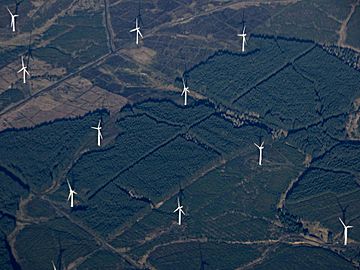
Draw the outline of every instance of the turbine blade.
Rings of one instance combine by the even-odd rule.
[[[67,178],[67,183],[70,190],[72,190],[71,186]]]
[[[139,29],[138,32],[141,37],[142,39],[143,37],[143,36],[140,31]]]
[[[342,220],[343,219],[339,218],[340,221],[345,228],[346,226]]]

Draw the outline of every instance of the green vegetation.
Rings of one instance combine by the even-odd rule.
[[[50,124],[44,124],[32,129],[19,130],[8,130],[0,133],[0,147],[4,154],[0,158],[0,164],[19,178],[24,183],[30,186],[31,189],[38,190],[51,186],[52,181],[58,177],[61,172],[68,164],[91,131],[90,126],[98,121],[100,114],[97,112],[86,116],[87,117],[71,120],[64,120],[56,121]],[[16,138],[16,143],[10,143]]]
[[[248,52],[244,54],[221,51],[210,57],[206,61],[199,64],[188,71],[189,78],[188,82],[191,87],[197,91],[204,94],[215,102],[230,106],[242,96],[248,93],[259,84],[266,81],[284,68],[291,61],[311,48],[314,44],[307,42],[294,42],[283,40],[283,44],[291,43],[294,46],[285,46],[279,47],[279,43],[272,39],[253,37],[249,46]],[[241,105],[237,105],[236,108],[242,109]],[[252,111],[257,108],[256,106]]]
[[[71,169],[68,176],[70,181],[74,184],[81,193],[91,195],[96,189],[112,179],[120,172],[133,163],[136,162],[149,152],[160,145],[181,130],[176,126],[171,126],[165,123],[158,123],[154,120],[144,115],[131,115],[117,121],[121,132],[110,147],[89,152],[83,155]],[[64,185],[64,190],[66,193],[66,188]]]
[[[150,258],[150,263],[158,269],[178,269],[184,269],[185,266],[188,270],[209,269],[234,269],[254,260],[260,255],[260,252],[256,246],[249,246],[238,244],[212,243],[202,243],[200,244],[195,242],[193,243],[185,243],[173,244],[161,247],[152,252]]]
[[[0,228],[3,233],[2,240],[13,231],[17,217],[24,219],[24,227],[16,234],[15,248],[23,268],[49,269],[51,260],[61,261],[65,267],[77,260],[79,269],[102,267],[132,268],[125,256],[135,260],[146,259],[144,267],[151,265],[160,269],[200,268],[201,263],[199,242],[207,268],[232,269],[256,262],[253,268],[266,269],[298,268],[337,269],[352,265],[328,250],[298,246],[316,244],[304,237],[306,220],[316,222],[334,236],[334,242],[324,247],[334,250],[339,243],[341,228],[338,217],[344,216],[354,227],[359,227],[359,142],[347,140],[345,127],[355,99],[360,94],[354,85],[360,85],[360,74],[311,42],[252,34],[246,54],[219,51],[186,71],[191,88],[209,98],[206,102],[192,100],[187,107],[177,104],[179,94],[151,93],[151,99],[144,100],[151,89],[146,89],[146,79],[132,71],[138,68],[135,64],[127,70],[128,61],[117,55],[109,58],[98,67],[86,70],[82,74],[101,87],[115,93],[140,94],[139,101],[127,106],[117,115],[105,116],[101,110],[74,120],[60,120],[30,129],[4,131],[0,133],[0,180],[6,185],[0,189]],[[106,53],[106,36],[103,27],[95,27],[102,19],[102,13],[88,11],[61,18],[45,35],[51,40],[49,46],[35,50],[45,60],[54,59],[56,65],[73,69]],[[89,127],[96,124],[100,117],[103,121],[104,145],[95,148],[96,133]],[[177,215],[173,213],[178,195],[186,213],[181,227],[176,224]],[[67,201],[68,191],[66,178],[77,192],[74,208],[70,209]],[[265,141],[263,165],[258,166],[258,152],[253,142]],[[0,248],[1,263],[8,264],[12,254],[4,243]],[[168,40],[153,35],[145,42],[150,47]],[[358,247],[360,231],[350,231],[351,246]],[[150,67],[167,67],[156,55]],[[128,42],[126,32],[117,33],[118,42]],[[199,48],[198,57],[204,57],[210,49]],[[19,212],[20,199],[30,198]],[[194,50],[190,45],[178,55]],[[171,67],[162,74],[176,74]],[[14,98],[20,93],[8,92]],[[148,10],[155,6],[146,2]],[[163,49],[161,57],[170,53]],[[124,23],[125,18],[113,17]],[[176,46],[184,45],[174,39]],[[183,254],[180,265],[178,254]],[[313,253],[314,259],[306,260]],[[172,61],[164,56],[163,61]]]
[[[360,169],[358,159],[359,144],[352,142],[343,142],[336,145],[322,155],[315,159],[310,168],[303,173],[298,183],[293,189],[289,195],[286,205],[290,212],[295,214],[301,218],[312,221],[319,221],[324,226],[328,228],[335,233],[341,231],[341,225],[338,220],[339,216],[351,221],[351,225],[356,226],[360,225],[357,210],[360,206],[360,201],[356,199],[359,195],[358,173]],[[360,233],[355,230],[351,232],[351,239],[360,239]]]
[[[137,269],[131,266],[131,265],[118,255],[109,252],[104,250],[100,250],[95,253],[78,267],[77,269],[81,270],[96,269],[102,269],[106,270],[115,269],[125,269],[123,270]]]
[[[181,125],[190,125],[208,116],[211,112],[215,112],[209,105],[201,103],[188,106],[180,106],[171,101],[167,100],[151,100],[134,105],[134,110],[146,113],[158,119],[165,120],[174,124]]]
[[[347,261],[335,254],[330,251],[318,248],[310,247],[296,247],[283,245],[277,248],[275,252],[259,265],[253,269],[259,270],[263,269],[265,270],[272,269],[287,270],[291,265],[291,269],[297,270],[312,269],[326,270],[347,269],[354,269],[350,262]]]
[[[55,261],[60,255],[66,265],[76,259],[87,254],[92,251],[98,246],[92,236],[85,232],[76,225],[71,223],[66,218],[58,218],[38,224],[31,225],[24,228],[17,237],[15,245],[21,264],[24,269],[47,269],[51,267],[51,260]]]
[[[0,111],[2,110],[12,103],[18,102],[24,98],[24,94],[18,89],[11,88],[0,94]]]

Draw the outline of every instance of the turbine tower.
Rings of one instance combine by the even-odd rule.
[[[136,17],[136,26],[135,28],[130,30],[130,32],[135,32],[136,30],[136,43],[138,46],[139,39],[139,35],[140,35],[142,39],[143,37],[143,36],[140,31],[140,26],[138,24],[138,17]]]
[[[67,179],[67,183],[69,188],[69,192],[68,201],[70,200],[70,205],[72,209],[73,205],[74,199],[74,194],[77,194],[77,192],[74,192],[76,191],[72,189],[70,184],[68,180]]]
[[[25,85],[26,81],[26,75],[29,76],[30,76],[30,74],[27,70],[27,68],[24,64],[24,59],[22,55],[21,59],[22,63],[22,67],[17,73],[23,72],[23,82]]]
[[[20,15],[14,14],[10,11],[8,7],[7,8],[7,9],[11,17],[11,22],[10,27],[11,27],[13,32],[17,31],[16,30],[16,22],[15,18],[19,16]]]
[[[246,39],[245,27],[246,28],[244,25],[242,34],[237,34],[237,36],[242,37],[242,52],[246,51],[245,50],[245,44],[247,44]]]
[[[98,125],[97,127],[91,127],[91,128],[96,130],[98,131],[97,136],[97,142],[98,146],[101,146],[101,140],[103,140],[103,138],[101,132],[102,127],[101,126],[101,120],[99,120]]]
[[[182,210],[183,206],[180,205],[180,201],[178,196],[177,200],[177,204],[178,206],[174,211],[174,213],[178,211],[178,224],[181,225],[181,216],[182,214],[185,215],[184,211]]]
[[[348,229],[353,228],[353,226],[346,226],[345,224],[341,219],[340,217],[339,219],[344,228],[344,244],[346,247],[347,243]]]
[[[182,78],[183,86],[183,90],[181,96],[184,96],[184,106],[188,105],[187,104],[187,96],[190,91],[189,91],[188,87],[186,87],[184,78]]]
[[[264,143],[263,141],[260,146],[255,143],[254,144],[259,150],[259,163],[257,164],[262,165],[262,157],[264,146],[263,147]]]

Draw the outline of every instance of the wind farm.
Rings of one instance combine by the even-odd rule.
[[[0,11],[0,150],[0,231],[0,268],[13,269],[295,269],[356,269],[360,266],[359,171],[359,119],[360,49],[356,32],[359,4],[355,1],[336,2],[312,1],[140,1],[6,1]]]

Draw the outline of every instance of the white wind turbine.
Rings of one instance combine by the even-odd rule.
[[[246,51],[245,50],[245,44],[247,43],[246,40],[246,36],[245,29],[246,27],[244,26],[242,34],[237,34],[237,36],[242,37],[242,52]]]
[[[184,211],[182,210],[183,206],[180,205],[180,201],[178,196],[177,200],[177,204],[178,206],[174,211],[174,213],[178,211],[178,224],[181,225],[181,216],[182,214],[185,215]]]
[[[140,31],[140,26],[138,24],[138,19],[136,16],[136,26],[135,28],[130,30],[130,32],[135,32],[136,30],[136,43],[138,46],[139,39],[139,35],[140,35],[142,39],[143,37],[143,36]]]
[[[186,107],[187,103],[187,96],[190,91],[189,90],[189,86],[188,88],[185,84],[184,78],[182,78],[183,86],[183,90],[181,96],[185,95],[184,96],[184,104]]]
[[[255,143],[254,144],[259,150],[259,165],[262,165],[262,157],[264,146],[263,147],[264,143],[263,141],[260,146]]]
[[[348,229],[351,228],[353,228],[353,226],[346,226],[345,224],[341,219],[340,217],[339,219],[342,224],[344,228],[344,244],[346,247],[347,243]]]
[[[69,192],[68,201],[70,200],[70,206],[73,207],[74,198],[74,194],[77,194],[77,192],[74,192],[76,191],[72,189],[70,184],[68,180],[67,179],[67,183],[69,188]]]
[[[98,125],[97,127],[91,127],[91,128],[96,130],[98,131],[97,136],[98,147],[99,146],[101,146],[101,140],[103,140],[103,135],[102,137],[101,131],[102,127],[101,126],[101,120],[99,120]]]
[[[12,31],[15,32],[16,30],[16,26],[15,28],[16,22],[15,18],[19,16],[20,15],[14,14],[10,11],[8,7],[7,8],[7,9],[9,13],[11,16],[11,22],[10,27],[12,27]]]
[[[26,81],[26,75],[29,76],[30,76],[29,71],[28,73],[27,68],[24,64],[24,60],[22,55],[21,59],[22,63],[22,67],[17,73],[23,72],[23,82],[25,85]]]

